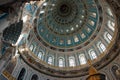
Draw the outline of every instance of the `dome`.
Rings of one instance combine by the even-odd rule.
[[[36,33],[37,37],[43,41],[43,44],[47,44],[46,45],[51,47],[57,50],[67,52],[70,50],[74,51],[74,49],[80,47],[81,44],[86,42],[90,42],[90,40],[87,40],[92,36],[93,32],[96,32],[96,29],[101,27],[99,25],[97,28],[97,24],[99,17],[98,15],[101,15],[99,11],[98,10],[97,6],[99,6],[93,1],[92,1],[85,3],[84,1],[78,0],[74,0],[68,1],[70,0],[63,1],[65,0],[58,1],[54,1],[48,2],[47,1],[42,4],[40,8],[41,8],[38,16],[39,16],[39,19],[37,21],[37,26],[35,28]],[[86,8],[90,6],[92,7],[88,8]]]
[[[29,52],[28,54],[24,54],[23,53],[24,57],[29,58],[28,62],[33,63],[35,64],[31,64],[34,68],[44,73],[49,74],[47,71],[41,70],[44,69],[40,67],[43,67],[47,69],[52,73],[52,70],[55,70],[55,72],[61,72],[61,74],[54,74],[57,76],[63,76],[65,71],[67,77],[73,75],[71,76],[76,76],[76,74],[69,74],[69,72],[77,70],[82,70],[84,71],[89,66],[87,62],[90,60],[92,61],[92,64],[96,64],[98,62],[103,58],[108,55],[109,51],[112,47],[116,38],[117,31],[116,22],[115,24],[116,18],[113,13],[112,10],[106,2],[102,3],[102,1],[96,0],[85,0],[87,1],[81,0],[45,0],[47,1],[42,1],[36,4],[38,4],[38,5],[32,13],[30,20],[31,24],[33,24],[33,26],[30,32],[28,38],[27,45]],[[78,75],[82,74],[82,72],[77,74]]]
[[[0,80],[91,80],[95,79],[108,80],[120,80],[120,26],[119,28],[120,22],[120,0],[0,0]]]

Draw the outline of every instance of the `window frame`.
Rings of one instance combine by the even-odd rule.
[[[83,53],[79,55],[79,60],[81,65],[83,65],[87,63],[85,55]]]
[[[69,66],[72,67],[76,66],[75,59],[75,57],[74,56],[70,56],[69,59]]]

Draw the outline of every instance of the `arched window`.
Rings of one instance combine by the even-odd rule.
[[[71,44],[71,40],[69,40],[71,39],[67,40],[67,44]]]
[[[38,80],[38,76],[35,74],[34,74],[31,79],[32,80]]]
[[[79,60],[81,65],[84,64],[86,64],[86,59],[84,54],[80,54],[79,56]]]
[[[26,72],[25,68],[22,68],[17,79],[18,80],[23,80]]]
[[[77,42],[80,40],[78,38],[75,34],[74,39],[74,41]]]
[[[89,27],[86,29],[89,34],[91,31],[92,31]]]
[[[112,12],[110,8],[107,8],[107,11],[108,15],[113,16]]]
[[[90,15],[95,18],[96,18],[96,13],[94,12],[90,12]]]
[[[107,24],[108,28],[112,30],[113,32],[115,30],[114,25],[115,27],[115,23],[110,20],[109,20]]]
[[[34,46],[34,47],[32,51],[35,53],[37,47],[35,43]]]
[[[83,32],[81,35],[81,39],[82,37],[84,39],[86,36]]]
[[[42,59],[43,53],[40,51],[39,50],[38,57],[40,59]]]
[[[105,45],[100,41],[101,42],[98,42],[97,46],[101,53],[105,51],[106,49]]]
[[[50,64],[50,65],[54,63],[53,57],[51,56],[49,56],[48,59],[48,64]]]
[[[46,2],[44,2],[43,5],[46,6],[49,4]]]
[[[30,50],[33,51],[34,47],[31,43]]]
[[[95,24],[95,22],[91,20],[88,20],[88,23],[92,26],[96,25]]]
[[[75,66],[75,59],[72,55],[70,58],[69,56],[69,66],[71,67]]]
[[[117,80],[119,80],[120,78],[120,70],[119,66],[115,65],[113,65],[112,68],[112,72],[114,76],[116,79]]]
[[[110,35],[108,32],[105,32],[104,34],[104,38],[109,44],[112,39],[111,33]]]
[[[59,58],[59,67],[64,67],[65,63],[64,65],[64,58]]]
[[[90,50],[88,51],[90,52],[88,52],[90,56],[91,59],[93,59],[97,58],[97,56],[94,50],[92,49]]]

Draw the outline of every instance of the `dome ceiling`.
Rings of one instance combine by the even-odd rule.
[[[36,34],[43,42],[51,47],[55,48],[56,49],[63,49],[64,51],[68,51],[67,49],[69,48],[70,49],[77,46],[77,47],[81,45],[83,43],[87,41],[99,26],[97,26],[98,18],[98,11],[97,6],[93,0],[86,2],[82,0],[52,0],[49,2],[44,2],[41,6],[38,22],[37,22],[38,24],[35,31],[37,31]],[[90,41],[89,39],[88,43]],[[66,50],[64,50],[65,48]]]
[[[93,64],[95,64],[104,58],[107,54],[114,44],[114,40],[116,39],[117,32],[116,21],[115,23],[116,18],[114,14],[113,15],[112,10],[108,4],[103,0],[48,0],[39,2],[32,14],[31,15],[32,17],[30,21],[33,22],[33,27],[31,30],[27,39],[28,40],[27,45],[29,49],[29,53],[23,54],[23,55],[27,57],[24,59],[29,58],[28,61],[35,69],[39,70],[44,73],[52,75],[61,76],[67,76],[67,77],[79,75],[86,74],[88,66],[87,61],[91,60]]]

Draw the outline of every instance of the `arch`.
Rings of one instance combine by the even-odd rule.
[[[112,78],[108,77],[112,75],[108,74],[110,73],[105,70],[101,70],[100,73],[104,75],[105,75],[106,79],[106,80],[110,80]]]
[[[76,57],[72,56],[70,57],[69,58],[69,65],[70,67],[74,67],[76,65],[75,62],[75,58]]]
[[[79,60],[81,65],[86,64],[86,62],[87,62],[84,54],[80,54],[79,56]]]
[[[37,56],[38,56],[39,59],[42,59],[43,55],[43,52],[41,51],[39,51]]]
[[[74,37],[74,42],[78,42],[79,40],[79,39],[76,34]]]
[[[111,69],[112,73],[116,79],[117,80],[119,80],[120,78],[120,70],[119,66],[115,65],[113,65]]]
[[[86,36],[84,33],[81,33],[81,37],[83,40]]]
[[[54,60],[53,56],[49,56],[48,59],[48,64],[52,65],[53,63],[54,65]]]
[[[106,49],[105,45],[100,41],[97,43],[97,46],[99,50],[101,53],[105,51]]]
[[[112,35],[106,31],[104,34],[104,38],[109,44],[112,39]]]
[[[96,18],[97,15],[96,12],[90,12],[90,14],[92,17]]]
[[[25,68],[22,68],[17,79],[18,80],[23,80],[26,72]]]
[[[88,20],[88,23],[92,26],[96,25],[94,24],[96,23],[92,20]]]
[[[115,26],[114,28],[115,24],[115,23],[110,20],[108,20],[107,25],[110,30],[114,31],[115,30]]]
[[[34,47],[32,51],[36,54],[35,52],[37,48],[37,46],[38,45],[34,44]]]
[[[113,16],[112,12],[110,8],[107,8],[107,12],[109,16]]]
[[[97,58],[97,56],[94,50],[92,49],[91,48],[88,52],[88,54],[89,54],[91,59],[93,59]]]
[[[38,80],[39,79],[37,75],[36,74],[32,75],[32,76],[31,80]]]
[[[30,46],[30,50],[33,51],[34,47],[34,45],[32,43]]]
[[[60,67],[64,67],[65,66],[65,62],[63,61],[65,61],[63,57],[61,57],[59,58],[59,62],[58,66]]]

